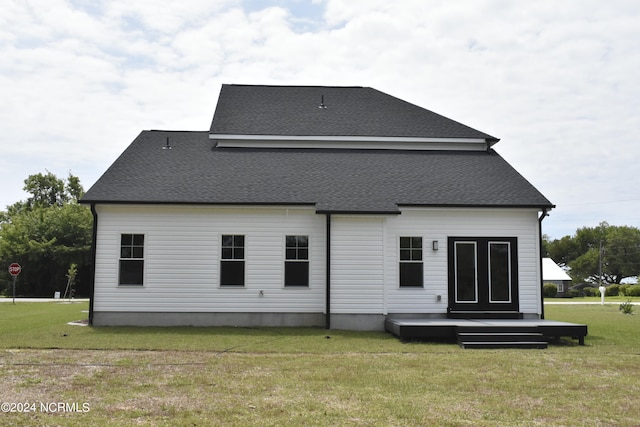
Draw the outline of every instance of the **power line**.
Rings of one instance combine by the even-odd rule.
[[[629,199],[625,200],[621,200],[601,201],[586,202],[574,203],[564,203],[558,206],[560,207],[569,206],[580,206],[587,205],[608,204],[622,203],[635,202],[640,202],[640,199]]]

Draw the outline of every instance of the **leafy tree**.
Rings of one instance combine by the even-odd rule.
[[[31,207],[42,206],[61,206],[69,201],[69,195],[65,190],[65,181],[58,178],[49,171],[46,175],[39,173],[35,175],[30,175],[25,181],[24,190],[32,195],[27,200],[27,205]]]
[[[624,277],[637,276],[640,272],[640,229],[626,226],[610,226],[607,222],[602,222],[596,227],[587,227],[579,228],[573,236],[566,236],[561,239],[548,243],[547,248],[549,256],[557,262],[566,265],[571,269],[569,273],[574,281],[585,281],[595,283],[601,280],[606,283],[614,283],[619,284]]]
[[[7,208],[0,218],[0,259],[5,264],[9,262],[19,262],[24,268],[18,279],[19,285],[18,294],[32,296],[52,296],[54,291],[62,291],[66,285],[65,274],[73,263],[78,265],[78,294],[87,294],[89,283],[92,227],[93,219],[89,209],[77,202],[83,191],[78,178],[70,175],[66,182],[49,173],[33,175],[26,179],[24,189],[31,194],[27,201],[19,202]]]
[[[558,240],[555,240],[547,243],[546,250],[547,256],[551,258],[560,265],[565,266],[572,260],[576,258],[580,255],[580,250],[577,243],[571,236],[566,236]]]

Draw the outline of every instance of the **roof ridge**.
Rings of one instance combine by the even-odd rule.
[[[173,130],[153,129],[145,129],[147,130],[143,130],[143,132],[158,132],[177,133],[209,133],[209,130]]]
[[[263,84],[235,84],[222,84],[222,86],[248,87],[262,87],[285,88],[335,88],[368,89],[372,89],[369,87],[354,85],[341,86],[339,85],[285,85]]]

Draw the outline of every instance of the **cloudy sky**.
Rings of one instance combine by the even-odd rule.
[[[58,176],[77,175],[87,190],[142,129],[208,130],[222,83],[369,86],[439,113],[502,139],[494,148],[557,206],[543,223],[543,231],[554,239],[573,234],[579,226],[594,226],[604,220],[613,225],[640,226],[640,3],[635,0],[458,0],[178,0],[3,0],[0,10],[0,208],[26,198],[22,188],[27,175],[50,171]]]

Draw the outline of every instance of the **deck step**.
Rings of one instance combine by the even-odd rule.
[[[458,343],[462,348],[510,348],[545,349],[549,346],[542,333],[536,332],[504,332],[492,331],[490,332],[459,332],[456,334]]]
[[[455,319],[523,319],[523,314],[517,311],[474,311],[454,310],[450,310],[447,315],[448,318]]]
[[[467,319],[425,318],[417,316],[413,318],[394,318],[389,316],[385,321],[386,330],[404,341],[455,340],[458,334],[467,332],[472,333],[484,332],[491,336],[501,332],[535,333],[542,334],[547,341],[560,337],[572,337],[578,340],[580,345],[584,345],[584,339],[588,332],[587,325],[536,319]],[[517,341],[530,341],[527,339],[521,339]],[[489,338],[487,342],[493,342]]]
[[[519,341],[509,342],[494,342],[491,341],[487,342],[460,342],[459,344],[462,348],[467,349],[500,349],[504,348],[513,349],[547,349],[548,345],[545,341],[544,343],[536,342]]]
[[[538,326],[534,325],[519,324],[514,322],[515,323],[503,324],[484,324],[480,323],[475,325],[463,326],[456,326],[456,333],[484,333],[488,334],[505,333],[542,333]]]

